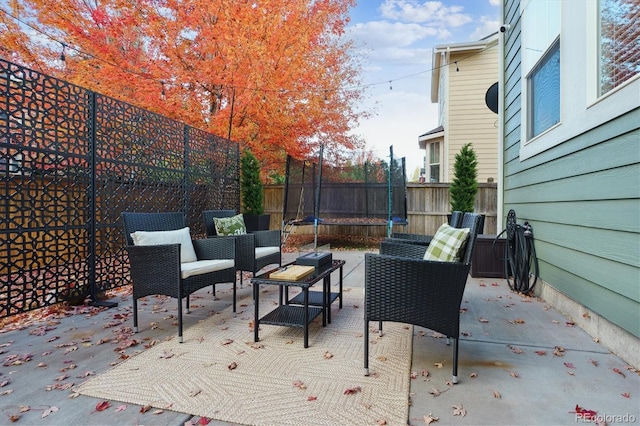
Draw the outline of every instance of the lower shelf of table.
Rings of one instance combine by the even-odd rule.
[[[259,320],[260,324],[265,324],[282,326],[305,327],[304,318],[304,306],[300,306],[280,305],[272,311],[265,315]],[[316,317],[322,313],[322,308],[309,306],[308,309],[308,323],[311,323]]]
[[[323,306],[323,293],[318,291],[309,291],[309,295],[308,304],[311,306]],[[304,294],[301,292],[291,299],[289,300],[288,304],[303,305],[304,303]],[[341,295],[338,293],[330,293],[329,302],[329,306]]]

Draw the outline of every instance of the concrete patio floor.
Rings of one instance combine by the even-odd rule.
[[[451,386],[451,348],[441,336],[419,327],[414,328],[411,390],[408,425],[438,424],[495,425],[565,425],[578,423],[617,424],[640,422],[640,377],[637,371],[599,344],[572,322],[541,300],[512,293],[505,280],[469,278],[462,307],[459,373],[459,383]],[[145,349],[150,342],[175,337],[175,300],[161,297],[149,297],[145,304],[139,303],[141,332],[132,336],[127,335],[127,327],[132,327],[131,298],[125,293],[111,299],[119,303],[117,308],[105,309],[80,307],[76,314],[56,319],[52,317],[31,323],[21,329],[8,331],[8,326],[0,334],[0,424],[47,425],[171,425],[197,424],[199,418],[167,410],[141,412],[141,407],[110,401],[111,407],[104,411],[96,411],[97,399],[75,394],[72,387]],[[215,301],[203,289],[192,302],[192,313],[185,315],[185,327],[229,306],[230,292],[222,285],[217,287],[219,300]],[[334,251],[334,258],[346,260],[344,275],[345,287],[362,287],[364,283],[364,251]],[[592,421],[577,417],[576,406],[598,413]],[[245,280],[245,287],[238,291],[239,309],[243,309],[241,299],[251,297],[251,286]],[[138,345],[128,346],[132,338],[142,342]],[[287,254],[284,259],[293,260],[296,254]],[[211,421],[209,425],[222,425],[226,423]],[[335,305],[333,315],[340,315]]]

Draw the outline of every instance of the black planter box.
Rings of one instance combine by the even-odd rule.
[[[501,238],[496,240],[496,235],[481,234],[477,237],[475,250],[472,258],[471,269],[471,276],[474,278],[505,278],[506,239]]]
[[[296,264],[301,265],[306,265],[313,266],[317,268],[320,268],[332,262],[332,253],[326,252],[312,252],[301,256],[296,259]]]

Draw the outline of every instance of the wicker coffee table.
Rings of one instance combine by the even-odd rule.
[[[322,325],[326,327],[327,319],[330,323],[330,305],[339,298],[339,307],[342,307],[343,270],[344,260],[333,260],[330,264],[299,280],[270,279],[270,274],[296,264],[292,263],[268,271],[251,279],[255,304],[254,319],[254,342],[259,342],[259,325],[264,324],[304,328],[304,348],[308,348],[308,327],[311,322],[320,315],[322,315]],[[280,287],[279,305],[260,319],[259,314],[259,291],[260,285],[276,285]],[[336,270],[340,271],[339,291],[331,293],[331,275]],[[288,287],[298,287],[303,291],[288,301]],[[323,280],[322,291],[309,291],[310,287]],[[282,303],[282,293],[285,289],[285,303]]]

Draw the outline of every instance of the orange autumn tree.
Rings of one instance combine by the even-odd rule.
[[[283,165],[287,152],[298,159],[316,151],[321,143],[326,151],[342,153],[363,147],[363,141],[349,132],[368,113],[356,110],[364,95],[360,80],[360,66],[351,43],[343,37],[350,9],[356,0],[143,0],[129,1],[113,0],[95,1],[73,0],[10,0],[0,13],[0,53],[7,59],[220,135],[238,141],[260,159],[265,171]],[[65,61],[59,60],[64,51]]]

